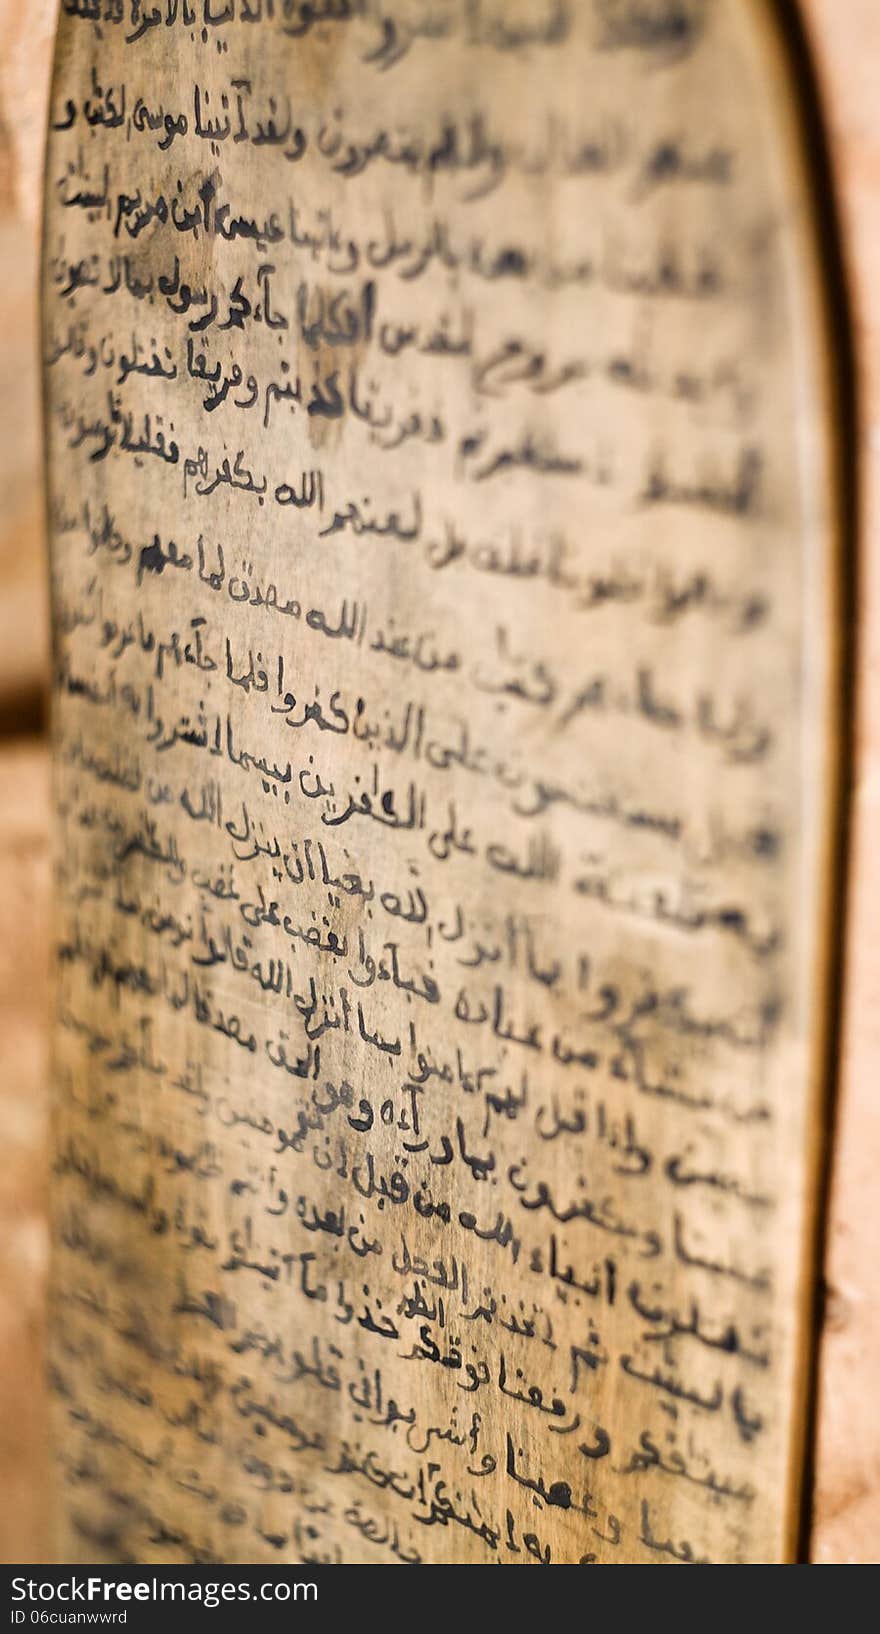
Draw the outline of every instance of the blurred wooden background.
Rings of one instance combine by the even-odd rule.
[[[57,0],[0,0],[0,383],[0,1151],[0,1546],[3,1563],[39,1563],[48,1559],[46,1532],[45,1394],[42,1376],[43,1295],[47,1260],[44,1198],[46,1183],[46,959],[49,891],[47,758],[42,731],[48,652],[46,564],[44,559],[37,347],[37,281],[43,145]]]
[[[42,1336],[46,1254],[47,950],[49,883],[47,759],[43,728],[48,646],[40,458],[37,346],[38,241],[43,147],[56,0],[0,0],[0,478],[0,1148],[0,1562],[37,1564],[49,1560]],[[822,1336],[813,1559],[821,1564],[880,1560],[880,1420],[874,1397],[880,1382],[880,1256],[876,1251],[873,1211],[880,1175],[880,527],[880,98],[880,8],[875,0],[800,0],[822,89],[832,150],[855,323],[860,396],[860,478],[858,730],[847,982],[828,1247],[826,1317]]]

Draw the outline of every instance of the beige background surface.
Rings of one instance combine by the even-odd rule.
[[[38,730],[47,653],[35,349],[37,214],[54,0],[0,0],[0,267],[5,295],[0,322],[0,766],[0,1126],[4,1156],[0,1186],[3,1245],[0,1266],[0,1560],[14,1562],[45,1560],[43,1484],[42,1291],[45,1272],[45,952],[48,892],[46,764]],[[875,838],[880,818],[880,197],[880,106],[876,93],[880,54],[880,17],[875,0],[801,0],[825,97],[825,116],[831,138],[854,314],[861,400],[860,630],[851,907],[840,1089],[828,1243],[826,1322],[822,1338],[813,1559],[823,1563],[868,1562],[880,1559],[880,1417],[873,1406],[880,1373],[880,1268],[873,1214],[880,1164],[880,937],[880,851]]]
[[[880,1557],[880,1417],[874,1405],[880,1376],[880,1257],[877,1253],[875,1213],[880,1169],[880,831],[880,105],[876,93],[880,56],[880,14],[874,0],[805,0],[804,8],[825,99],[825,118],[830,133],[853,309],[860,396],[859,654],[849,933],[836,1149],[834,1154],[828,1252],[826,1322],[822,1339],[813,1557],[818,1562],[876,1562]]]
[[[44,1198],[46,1159],[46,963],[48,890],[48,765],[40,732],[48,645],[36,348],[38,242],[43,144],[56,0],[0,0],[0,272],[3,294],[0,322],[0,1138],[3,1154],[0,1183],[0,1560],[8,1563],[45,1561],[45,1397],[42,1379],[42,1347],[46,1244]]]
[[[43,144],[56,0],[0,0],[0,261],[3,295],[0,331],[0,571],[0,724],[6,725],[12,698],[18,701],[17,714],[8,724],[35,723],[33,692],[42,681],[47,655],[41,496],[39,479],[39,413],[38,378],[35,366],[36,278]]]

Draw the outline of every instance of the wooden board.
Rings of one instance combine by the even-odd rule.
[[[55,746],[60,844],[55,1067],[53,1330],[63,1559],[746,1563],[791,1558],[798,1525],[834,901],[842,549],[835,379],[816,223],[789,58],[764,4],[337,5],[281,8],[235,0],[227,8],[68,6],[59,35],[48,174],[44,328],[56,637]]]

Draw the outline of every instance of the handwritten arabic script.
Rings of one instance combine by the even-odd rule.
[[[669,1563],[779,1560],[792,1548],[819,1045],[832,730],[834,490],[819,279],[784,59],[761,4],[704,0],[64,0],[48,154],[44,338],[53,564],[58,885],[53,1317],[63,1558],[136,1562]]]

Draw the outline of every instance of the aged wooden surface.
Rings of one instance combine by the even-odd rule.
[[[815,224],[784,43],[757,2],[652,9],[600,3],[424,8],[399,4],[188,15],[64,14],[52,110],[45,253],[45,357],[57,661],[55,727],[59,829],[51,1323],[64,1558],[249,1559],[738,1562],[791,1559],[799,1504],[831,901],[840,569],[834,378]]]

